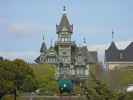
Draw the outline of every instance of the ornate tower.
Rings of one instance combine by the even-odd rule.
[[[64,12],[63,14],[60,22],[59,25],[56,25],[56,32],[58,36],[58,38],[56,42],[57,52],[59,56],[60,62],[61,63],[65,66],[68,66],[68,64],[71,64],[71,48],[74,42],[71,41],[71,36],[73,32],[73,25],[70,25],[70,24],[67,17],[66,13]],[[65,12],[65,7],[64,10]]]
[[[35,60],[37,64],[38,63],[43,63],[52,64],[56,65],[56,78],[59,79],[63,78],[63,79],[67,78],[66,79],[76,80],[78,79],[83,80],[88,78],[89,67],[89,64],[92,64],[97,62],[97,52],[90,52],[88,51],[85,38],[84,39],[84,46],[80,47],[78,47],[74,41],[72,41],[71,37],[73,33],[73,25],[69,23],[66,12],[66,8],[64,6],[63,12],[60,23],[57,25],[56,26],[56,34],[58,35],[58,39],[56,40],[55,45],[52,46],[52,43],[51,46],[51,47],[47,49],[45,42],[43,41],[40,51],[40,56]]]
[[[59,25],[56,25],[56,32],[58,36],[58,38],[55,44],[55,47],[58,55],[59,61],[59,70],[58,70],[60,75],[58,76],[63,78],[67,77],[68,79],[68,76],[66,76],[71,74],[72,60],[73,50],[72,50],[75,45],[75,41],[74,43],[71,39],[71,37],[73,33],[73,25],[70,24],[68,18],[67,19],[67,14],[65,12],[66,10],[64,6],[63,12],[64,10],[64,13],[63,14],[60,22]]]

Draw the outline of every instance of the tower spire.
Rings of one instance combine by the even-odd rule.
[[[73,33],[73,25],[70,25],[69,21],[67,17],[66,11],[66,7],[64,5],[63,10],[63,12],[61,20],[59,24],[60,25],[56,25],[56,32],[57,34],[63,32]]]
[[[112,41],[114,41],[114,30],[112,28]]]
[[[43,35],[43,42],[44,40],[44,33]]]
[[[86,44],[86,38],[84,37],[83,39],[83,43]]]
[[[42,37],[43,41],[45,40],[45,36],[43,31],[42,33]]]
[[[42,33],[42,38],[43,40],[40,50],[41,53],[45,53],[47,49],[47,47],[45,43],[45,38],[43,32]]]
[[[83,37],[83,43],[85,47],[86,45],[86,39],[87,38]]]
[[[51,48],[53,45],[53,40],[51,38],[50,43]]]
[[[66,6],[64,4],[63,9],[63,13],[66,13]]]

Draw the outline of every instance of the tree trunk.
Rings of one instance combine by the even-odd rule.
[[[15,88],[14,90],[14,100],[16,100],[17,95],[16,90]]]
[[[1,95],[0,93],[0,100],[2,100],[2,99],[4,95]]]
[[[4,93],[0,93],[0,100],[2,100],[2,99],[5,94]]]

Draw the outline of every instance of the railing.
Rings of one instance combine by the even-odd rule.
[[[87,79],[88,79],[88,75],[81,75],[77,74],[73,75],[71,74],[67,75],[63,74],[56,74],[56,77],[57,79],[62,78],[65,76],[67,76],[68,79],[82,79],[80,80],[84,79],[82,80]]]
[[[75,44],[75,41],[57,41],[56,40],[55,45],[60,44],[65,44],[63,43],[70,44]]]

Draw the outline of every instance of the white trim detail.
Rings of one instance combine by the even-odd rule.
[[[123,64],[124,63],[133,64],[133,60],[132,62],[128,61],[119,62],[115,61],[113,62],[105,62],[105,64]]]

